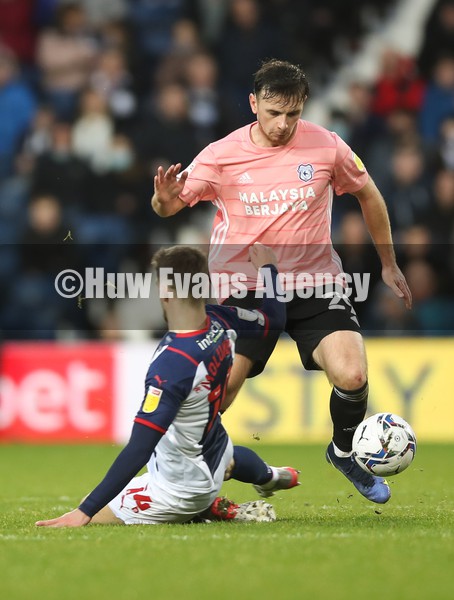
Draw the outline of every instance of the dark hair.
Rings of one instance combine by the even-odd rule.
[[[155,253],[151,263],[153,268],[159,279],[160,269],[172,269],[172,275],[166,274],[166,280],[174,280],[176,274],[180,275],[182,279],[189,274],[191,283],[195,275],[201,273],[207,276],[209,282],[209,275],[207,259],[206,255],[200,249],[190,246],[174,246],[166,248],[162,248]],[[194,303],[201,302],[206,302],[202,299],[189,295],[188,299]],[[189,293],[192,289],[192,285],[189,285]],[[172,289],[175,290],[175,285],[171,285]]]
[[[309,84],[305,74],[300,66],[282,60],[272,59],[263,62],[260,68],[254,75],[254,92],[257,97],[262,92],[263,99],[280,98],[285,102],[292,101],[296,103],[303,101],[309,94]]]

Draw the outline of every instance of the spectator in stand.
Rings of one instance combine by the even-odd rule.
[[[217,43],[223,29],[228,12],[230,0],[186,0],[186,15],[197,27],[200,32],[201,38],[208,47],[213,48]]]
[[[162,59],[157,67],[154,79],[155,86],[159,88],[175,82],[180,83],[184,81],[188,63],[192,56],[203,51],[203,46],[198,32],[193,22],[187,19],[180,19],[174,25],[172,29],[172,39],[170,49]]]
[[[128,5],[128,15],[142,59],[142,75],[154,73],[158,63],[167,53],[171,49],[172,35],[172,27],[177,20],[183,17],[183,10],[184,0],[129,0]]]
[[[92,172],[88,190],[86,196],[85,215],[102,215],[122,220],[126,223],[134,220],[134,228],[137,233],[143,229],[138,225],[149,227],[150,220],[145,218],[146,210],[140,199],[145,192],[142,188],[143,182],[142,172],[137,163],[134,149],[131,140],[123,134],[115,134],[112,139],[110,147],[105,157],[104,170],[100,172]],[[141,240],[139,234],[137,241]]]
[[[102,51],[97,58],[97,64],[90,77],[90,84],[92,88],[105,97],[111,114],[117,124],[121,124],[125,125],[131,122],[137,110],[137,101],[134,93],[132,75],[129,70],[124,55],[119,49],[113,48],[109,48]]]
[[[88,22],[90,26],[97,29],[104,24],[111,21],[123,19],[126,15],[127,11],[127,4],[128,0],[78,0],[78,2],[83,8]],[[73,0],[59,0],[60,3],[73,3]]]
[[[373,14],[386,11],[387,5],[396,0],[363,0],[359,3],[355,0],[303,0],[261,0],[266,16],[277,24],[288,42],[287,57],[292,56],[296,62],[303,61],[307,68],[313,89],[331,79],[333,70],[341,61],[349,58],[359,47],[361,35],[365,28],[365,24]]]
[[[19,148],[21,141],[32,121],[36,110],[35,98],[29,89],[19,78],[16,58],[10,50],[0,46],[0,181],[12,174],[15,155]]]
[[[131,228],[133,215],[137,209],[137,201],[133,196],[135,181],[134,176],[130,179],[125,175],[132,172],[135,161],[134,150],[130,140],[127,136],[110,131],[108,136],[102,137],[109,130],[100,122],[102,134],[96,143],[98,126],[94,123],[94,128],[90,131],[90,123],[73,134],[73,145],[79,135],[81,158],[85,156],[90,168],[90,173],[87,192],[84,201],[83,210],[75,222],[75,228],[78,242],[89,245],[100,244],[106,245],[101,249],[91,248],[93,261],[111,271],[118,270],[120,261],[130,250],[127,245],[136,241]],[[89,152],[89,143],[84,144],[91,136],[94,144],[99,143],[99,150],[91,156]]]
[[[97,30],[97,40],[101,49],[115,49],[121,53],[127,66],[127,69],[132,78],[132,89],[136,98],[140,99],[142,95],[148,92],[150,80],[148,66],[144,70],[142,65],[143,59],[140,49],[134,36],[134,32],[129,21],[125,20],[109,21],[101,24]]]
[[[396,250],[404,269],[414,262],[421,261],[428,263],[436,274],[440,287],[444,293],[453,293],[454,277],[454,272],[452,260],[453,254],[450,246],[436,243],[429,226],[421,221],[418,224],[411,226],[399,233],[399,243]]]
[[[186,82],[188,87],[189,109],[189,118],[195,129],[198,145],[201,149],[219,137],[223,132],[222,126],[223,116],[220,96],[217,89],[217,83],[218,71],[216,62],[210,54],[200,53],[193,56],[188,62],[186,72]]]
[[[424,157],[420,147],[413,145],[398,147],[392,156],[391,167],[391,177],[384,192],[387,202],[391,223],[396,232],[407,228],[417,223],[425,212],[430,206],[430,196],[424,170]]]
[[[440,128],[439,155],[443,166],[454,171],[454,113],[442,121]]]
[[[388,47],[383,53],[382,58],[381,71],[375,86],[373,103],[371,108],[372,112],[386,118],[394,110],[401,109],[415,112],[419,110],[422,104],[425,86],[424,82],[418,75],[415,63],[411,57],[403,56],[398,52]]]
[[[422,135],[425,141],[430,145],[435,145],[440,135],[440,128],[445,118],[451,116],[454,112],[454,54],[451,56],[447,55],[438,59],[433,69],[432,78],[427,87],[420,115],[420,123]]]
[[[438,59],[442,56],[454,56],[454,0],[438,0],[433,9],[426,23],[424,41],[419,56],[419,65],[422,73],[426,78],[430,77],[433,69]]]
[[[358,81],[352,81],[348,88],[348,100],[347,107],[344,113],[335,113],[333,116],[334,125],[339,130],[339,118],[341,121],[342,129],[337,132],[342,133],[347,142],[355,151],[360,156],[364,157],[365,164],[368,164],[370,151],[373,146],[373,142],[381,136],[383,131],[383,121],[381,117],[372,113],[371,108],[373,100],[373,89],[369,84]]]
[[[367,308],[364,318],[364,329],[368,331],[368,335],[379,336],[390,336],[409,335],[417,333],[420,327],[418,320],[416,319],[413,311],[407,311],[387,286],[380,282],[372,292],[371,301]]]
[[[61,267],[65,266],[64,258],[60,252],[56,252],[55,245],[62,245],[68,233],[68,228],[64,222],[62,206],[60,202],[55,196],[47,195],[38,195],[32,199],[28,209],[28,223],[21,240],[20,249],[23,270],[29,273],[56,274]]]
[[[137,146],[139,153],[146,161],[161,158],[166,162],[174,162],[182,155],[182,161],[189,164],[194,154],[198,152],[194,128],[189,120],[189,106],[188,93],[182,85],[174,83],[166,85],[159,90],[153,103],[149,102],[145,113],[142,117],[140,127],[136,135]]]
[[[399,244],[396,251],[404,268],[411,262],[415,260],[425,260],[436,263],[435,255],[436,255],[435,249],[429,228],[421,223],[407,227],[399,233]]]
[[[37,158],[31,176],[31,188],[34,195],[46,193],[54,196],[60,199],[65,214],[69,221],[86,210],[86,201],[90,186],[90,171],[87,163],[75,155],[72,148],[71,135],[71,126],[67,123],[58,121],[53,124],[51,132],[51,148]]]
[[[24,338],[53,339],[58,328],[60,301],[53,284],[56,274],[63,268],[74,267],[73,263],[68,263],[69,255],[63,251],[64,239],[68,231],[63,222],[61,205],[56,197],[42,195],[33,199],[28,208],[28,223],[18,245],[19,265],[16,275],[9,285],[7,305],[0,318],[3,327],[8,333],[8,337],[19,339]]]
[[[55,121],[55,113],[47,106],[43,105],[38,107],[34,118],[29,130],[26,135],[23,143],[21,152],[33,159],[49,151],[52,146],[52,131]]]
[[[374,288],[381,279],[381,272],[380,263],[361,214],[358,210],[347,212],[343,217],[335,237],[334,235],[335,248],[341,258],[344,272],[353,276],[354,273],[362,274],[367,272],[369,276],[368,287],[368,297]],[[363,317],[367,305],[364,301],[364,298],[358,297],[358,290],[356,286],[356,281],[354,280],[351,285],[352,293],[351,298],[356,300],[355,307],[360,322],[363,322]]]
[[[427,261],[422,259],[410,262],[404,271],[406,277],[409,285],[414,293],[414,300],[413,311],[419,325],[419,331],[424,335],[453,335],[454,331],[454,300],[452,296],[447,295],[444,291],[440,289],[442,280],[446,275],[446,270],[437,273],[434,267]]]
[[[389,331],[391,335],[393,330],[413,331],[419,334],[430,328],[437,336],[452,327],[453,317],[447,314],[449,306],[453,307],[454,255],[449,245],[441,245],[422,216],[421,222],[400,231],[395,237],[400,240],[395,249],[399,262],[403,266],[403,272],[408,276],[409,284],[417,299],[412,312],[404,316],[386,292],[378,285],[372,303],[368,308],[365,328],[377,333]],[[439,320],[436,315],[437,308],[441,310]]]
[[[322,80],[336,63],[335,47],[339,48],[339,32],[345,33],[346,27],[339,26],[344,12],[348,14],[348,8],[342,11],[337,10],[336,3],[331,0],[307,0],[303,2],[296,0],[266,0],[263,4],[268,18],[279,22],[280,29],[284,32],[285,37],[289,40],[290,54],[298,61],[304,57],[304,63],[308,65],[308,72],[310,73],[311,83]],[[355,18],[356,14],[350,14],[352,22]],[[342,3],[343,10],[346,3]]]
[[[71,120],[75,115],[79,93],[87,85],[97,52],[97,46],[93,32],[89,29],[83,8],[75,3],[59,5],[57,10],[55,27],[43,31],[39,37],[36,60],[42,74],[43,93],[46,101],[51,105],[59,118]]]
[[[444,244],[448,245],[454,243],[454,171],[449,169],[441,169],[436,175],[434,181],[432,190],[433,195],[430,207],[422,218],[422,222],[430,229],[434,244]]]
[[[0,4],[0,40],[2,44],[10,49],[21,63],[29,65],[33,62],[36,38],[36,31],[34,25],[34,13],[36,0],[3,0]]]
[[[98,33],[100,48],[114,48],[121,52],[124,56],[128,65],[135,59],[138,51],[133,39],[132,34],[127,21],[108,21],[100,26]]]
[[[75,155],[88,162],[93,171],[100,173],[107,171],[109,167],[109,153],[112,146],[112,142],[114,133],[114,123],[109,112],[107,101],[104,95],[93,89],[88,89],[82,94],[80,103],[81,107],[80,115],[74,123],[72,134],[72,144]]]
[[[247,100],[252,84],[251,74],[258,70],[261,62],[271,56],[284,57],[286,53],[286,43],[277,25],[273,22],[265,21],[262,16],[261,4],[256,0],[231,0],[229,18],[223,31],[218,41],[217,54],[220,69],[223,77],[222,81],[226,104],[230,109],[227,128],[232,129],[248,123],[250,116],[250,109]]]
[[[149,102],[148,108],[141,121],[141,126],[134,138],[135,143],[138,153],[145,165],[148,173],[153,173],[151,169],[162,163],[170,164],[182,156],[186,164],[190,163],[194,155],[198,153],[199,148],[195,129],[189,118],[189,101],[187,89],[179,84],[175,83],[166,85],[159,90],[153,103]],[[176,221],[169,225],[159,220],[158,225],[160,233],[167,231],[171,236],[170,241],[174,241],[178,231],[178,227],[187,223],[187,216],[176,215]],[[149,178],[145,186],[143,192],[149,189]],[[205,211],[197,209],[199,215]],[[154,214],[152,219],[157,222]]]
[[[395,109],[387,115],[384,121],[384,126],[372,144],[369,144],[367,155],[367,165],[373,179],[380,188],[387,185],[389,181],[389,174],[392,170],[392,158],[397,148],[404,146],[417,146],[422,144],[421,137],[418,128],[417,114],[405,109]]]

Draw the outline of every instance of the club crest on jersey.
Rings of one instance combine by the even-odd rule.
[[[299,177],[302,181],[307,182],[311,180],[313,178],[314,170],[313,166],[310,164],[300,164],[297,168],[297,170]]]
[[[162,395],[163,390],[160,389],[153,386],[149,386],[146,397],[144,401],[142,410],[146,413],[151,413],[155,411],[159,404],[160,399]]]

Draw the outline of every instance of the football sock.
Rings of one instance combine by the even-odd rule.
[[[334,454],[338,457],[341,458],[347,458],[351,456],[352,455],[352,451],[345,452],[339,449],[333,441]]]
[[[247,483],[260,485],[266,483],[272,479],[273,475],[273,470],[253,451],[247,447],[239,446],[234,446],[234,467],[231,474],[231,478]]]
[[[355,430],[359,424],[365,417],[367,407],[368,389],[368,381],[362,387],[356,390],[344,390],[338,387],[334,386],[330,398],[330,412],[333,423],[333,440],[335,448],[342,453],[349,453],[352,449],[352,441]]]

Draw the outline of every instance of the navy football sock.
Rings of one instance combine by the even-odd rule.
[[[273,473],[270,467],[253,451],[247,447],[239,446],[234,446],[234,460],[235,464],[230,477],[242,482],[260,485],[266,483],[271,480]]]

